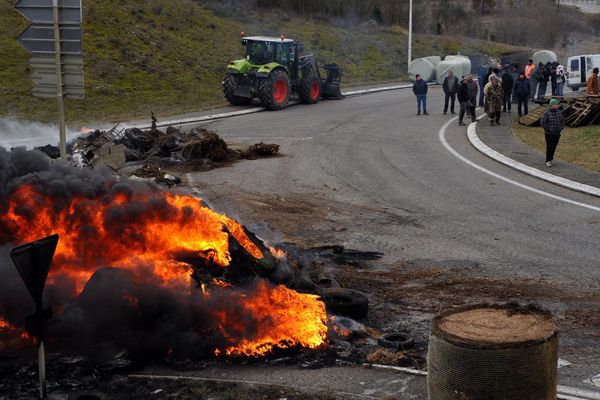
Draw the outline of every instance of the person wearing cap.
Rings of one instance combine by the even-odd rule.
[[[417,115],[421,115],[421,104],[423,108],[423,114],[428,116],[427,109],[427,105],[426,105],[428,86],[426,82],[421,78],[420,74],[415,75],[415,81],[412,90],[416,97],[417,101]]]
[[[503,102],[504,94],[502,87],[497,77],[492,75],[489,82],[484,89],[485,98],[490,126],[494,126],[494,124],[500,124],[501,111]]]
[[[564,127],[564,118],[562,112],[558,108],[558,100],[554,99],[550,99],[550,108],[542,115],[541,124],[544,130],[546,145],[546,166],[551,168],[555,151],[560,139],[562,131]]]

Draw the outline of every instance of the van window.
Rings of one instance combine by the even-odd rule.
[[[579,71],[579,60],[575,59],[574,59],[572,60],[571,61],[570,70],[573,71]]]
[[[586,60],[586,70],[592,70],[593,65],[592,63],[592,59],[589,57],[587,57]]]

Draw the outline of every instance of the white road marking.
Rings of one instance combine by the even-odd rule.
[[[452,154],[460,160],[478,170],[505,182],[510,184],[535,193],[557,200],[581,207],[600,212],[600,207],[594,206],[576,201],[552,194],[532,187],[503,176],[487,169],[477,164],[463,156],[450,146],[445,138],[447,127],[451,124],[456,121],[458,117],[454,117],[446,122],[439,130],[439,139],[446,149]],[[470,127],[477,123],[471,123]]]

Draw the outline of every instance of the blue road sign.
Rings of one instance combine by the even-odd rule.
[[[53,24],[53,0],[18,0],[14,6],[23,16],[35,24]],[[59,16],[59,24],[64,25],[80,25],[82,22],[82,11],[81,0],[58,0]]]

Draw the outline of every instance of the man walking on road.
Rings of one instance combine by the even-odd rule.
[[[421,104],[423,108],[423,114],[428,116],[427,109],[426,100],[428,88],[427,84],[418,73],[415,77],[415,81],[413,85],[413,93],[415,94],[417,101],[417,115],[421,115]]]
[[[476,115],[475,110],[477,103],[477,95],[479,91],[479,87],[477,82],[472,74],[470,74],[467,79],[467,93],[469,99],[467,105],[466,112],[471,118],[471,122],[476,122]]]
[[[468,90],[467,83],[467,78],[463,76],[457,88],[456,92],[457,98],[459,102],[460,107],[459,111],[458,124],[460,126],[464,126],[465,124],[463,121],[464,116],[468,106],[469,100]]]
[[[451,114],[455,114],[454,110],[455,106],[456,93],[459,83],[457,77],[454,76],[453,71],[449,71],[446,77],[443,82],[443,90],[445,94],[445,100],[443,114],[446,115],[448,110],[448,105],[450,99],[451,101],[450,110]]]
[[[543,127],[546,141],[546,166],[551,167],[555,151],[561,136],[561,132],[564,127],[564,118],[561,111],[558,108],[558,100],[552,99],[550,102],[550,109],[544,113],[541,122],[541,126]]]
[[[502,87],[499,82],[497,77],[491,75],[490,79],[490,83],[487,84],[484,90],[485,100],[487,104],[488,112],[488,118],[491,126],[493,126],[500,123],[500,119],[503,100],[504,95]]]
[[[599,67],[598,69],[597,67],[593,69],[592,74],[587,80],[587,89],[586,93],[589,95],[598,95],[599,93],[599,79],[598,81]]]

